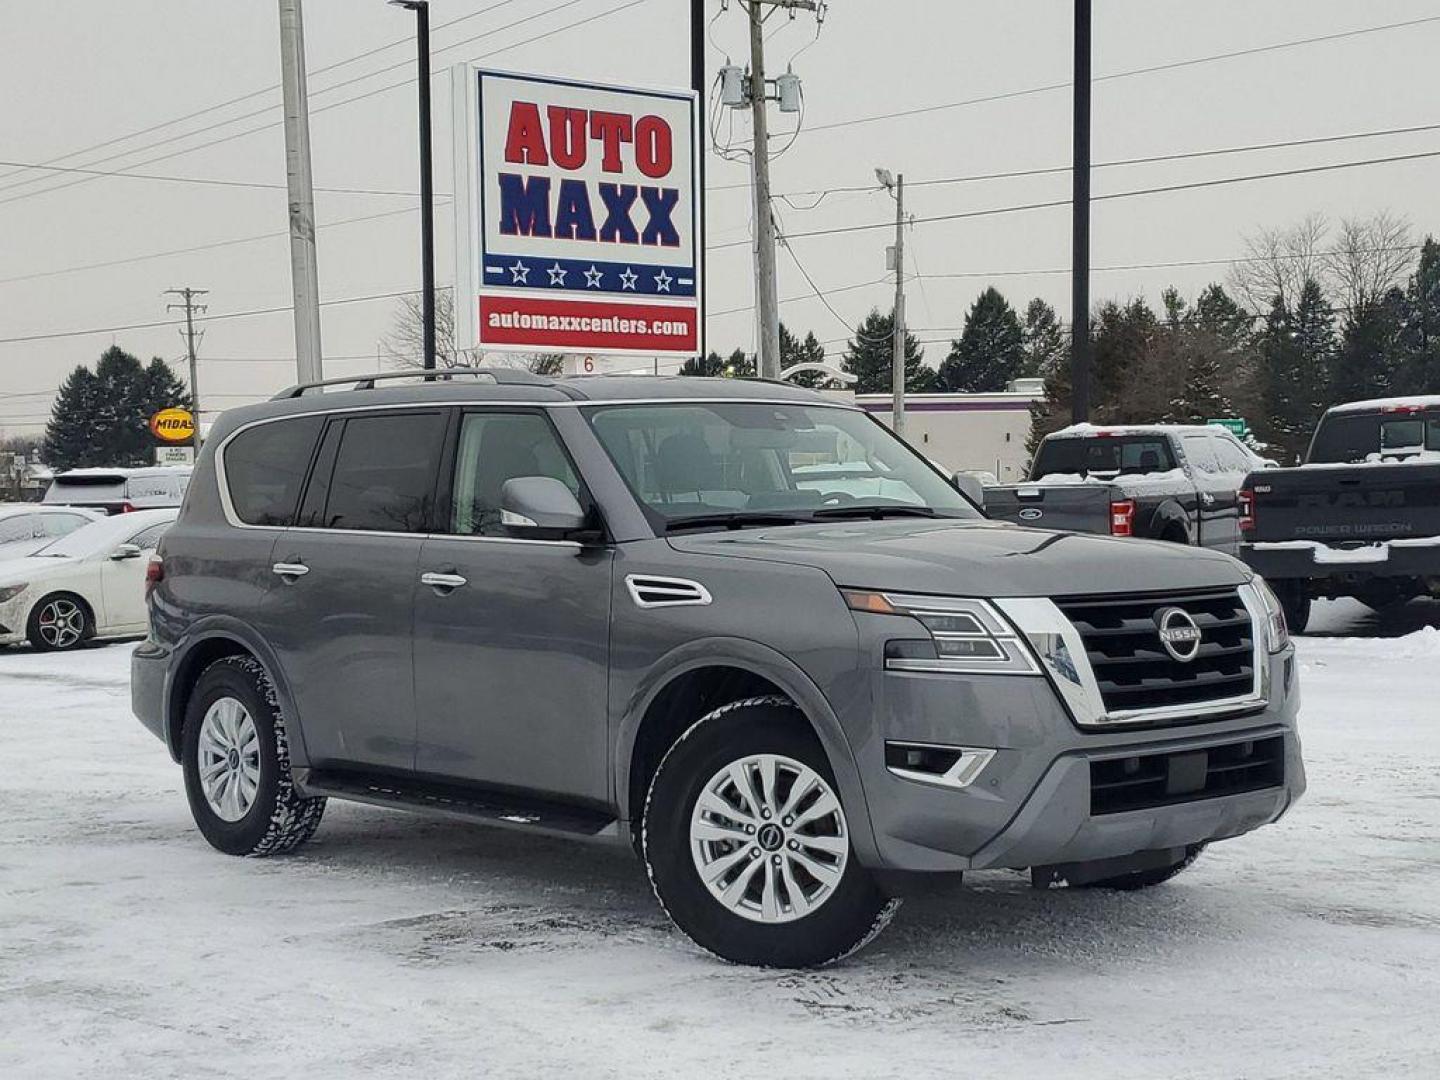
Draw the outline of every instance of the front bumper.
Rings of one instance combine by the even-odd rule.
[[[1295,721],[1299,703],[1293,648],[1269,657],[1269,704],[1248,714],[1195,723],[1082,731],[1074,724],[1046,679],[885,674],[880,714],[860,752],[862,780],[875,839],[874,869],[921,872],[1030,867],[1099,860],[1235,837],[1279,818],[1305,791],[1305,773]],[[1273,786],[1114,813],[1092,813],[1091,763],[1131,755],[1186,754],[1265,738],[1283,740],[1283,779]],[[986,748],[994,754],[969,785],[961,788],[899,777],[885,765],[885,742]]]
[[[0,604],[0,646],[4,646],[23,643],[26,639],[26,625],[29,615],[29,610],[34,600],[33,587],[27,588],[10,599]]]
[[[1419,540],[1399,540],[1343,549],[1306,541],[1241,544],[1241,559],[1253,570],[1268,581],[1329,579],[1339,577],[1363,579],[1440,577],[1440,538],[1424,538]]]

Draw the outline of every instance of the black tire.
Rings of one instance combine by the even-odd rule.
[[[298,795],[292,780],[285,728],[272,683],[261,665],[249,656],[230,656],[212,663],[201,673],[187,706],[182,739],[182,764],[188,801],[199,830],[212,846],[229,855],[262,857],[288,852],[310,838],[318,828],[326,803],[325,797],[305,798]],[[207,799],[200,780],[200,745],[202,724],[209,709],[224,697],[237,700],[248,713],[258,738],[259,781],[250,807],[239,820],[228,821],[215,812]]]
[[[29,643],[37,652],[53,652],[72,651],[85,645],[95,633],[95,623],[93,613],[87,603],[80,596],[65,592],[58,592],[44,596],[34,605],[27,620],[26,636]],[[78,636],[71,638],[67,634],[58,640],[45,640],[45,620],[54,618],[53,608],[67,604],[80,623]]]
[[[785,922],[765,923],[734,913],[713,896],[699,875],[691,849],[690,824],[695,805],[707,782],[728,764],[752,754],[776,754],[809,767],[835,791],[835,780],[825,755],[800,711],[786,698],[768,697],[738,701],[711,712],[690,728],[669,750],[652,780],[643,813],[642,844],[644,858],[657,899],[676,926],[698,945],[726,961],[768,967],[799,968],[820,966],[842,959],[863,947],[887,925],[900,903],[882,893],[870,873],[860,866],[851,846],[838,882],[812,912]]]
[[[1287,579],[1268,583],[1279,601],[1290,633],[1296,635],[1304,633],[1310,618],[1312,602],[1304,581]]]
[[[1168,881],[1191,866],[1207,845],[1201,843],[1188,846],[1184,857],[1175,864],[1098,880],[1085,884],[1085,888],[1106,889],[1120,891],[1134,891],[1158,885]]]

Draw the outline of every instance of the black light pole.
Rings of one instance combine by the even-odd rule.
[[[423,369],[428,370],[436,369],[436,315],[434,268],[433,172],[431,138],[431,99],[428,0],[388,0],[392,4],[415,12],[417,28],[417,63],[419,103],[420,175],[422,266]]]
[[[698,233],[696,240],[697,280],[701,283],[698,298],[698,313],[697,352],[702,364],[705,355],[706,319],[705,277],[704,268],[706,261],[706,159],[708,155],[708,139],[704,139],[699,153],[698,184]],[[706,0],[691,0],[690,24],[691,38],[691,73],[692,87],[698,99],[698,125],[701,132],[707,132],[706,111],[707,85],[705,63],[705,14]]]
[[[1072,422],[1088,422],[1090,413],[1090,329],[1089,325],[1090,225],[1091,30],[1091,0],[1075,0],[1074,55],[1073,187],[1072,292]]]

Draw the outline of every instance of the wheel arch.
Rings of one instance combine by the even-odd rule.
[[[636,824],[651,777],[668,748],[703,715],[725,704],[749,697],[779,695],[791,700],[821,744],[845,803],[850,808],[852,840],[864,862],[874,857],[875,847],[865,795],[850,743],[834,710],[813,680],[789,658],[757,642],[726,638],[692,641],[672,651],[654,665],[636,687],[623,711],[617,730],[613,785],[620,818]]]
[[[1164,540],[1177,533],[1184,537],[1184,542],[1193,545],[1195,541],[1195,532],[1190,517],[1178,502],[1172,499],[1161,504],[1152,515],[1150,529],[1151,538]]]

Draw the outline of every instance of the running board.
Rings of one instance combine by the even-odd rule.
[[[420,778],[398,777],[337,770],[296,770],[295,783],[304,796],[324,796],[472,822],[558,836],[614,842],[627,842],[618,819],[601,811],[572,804]]]

